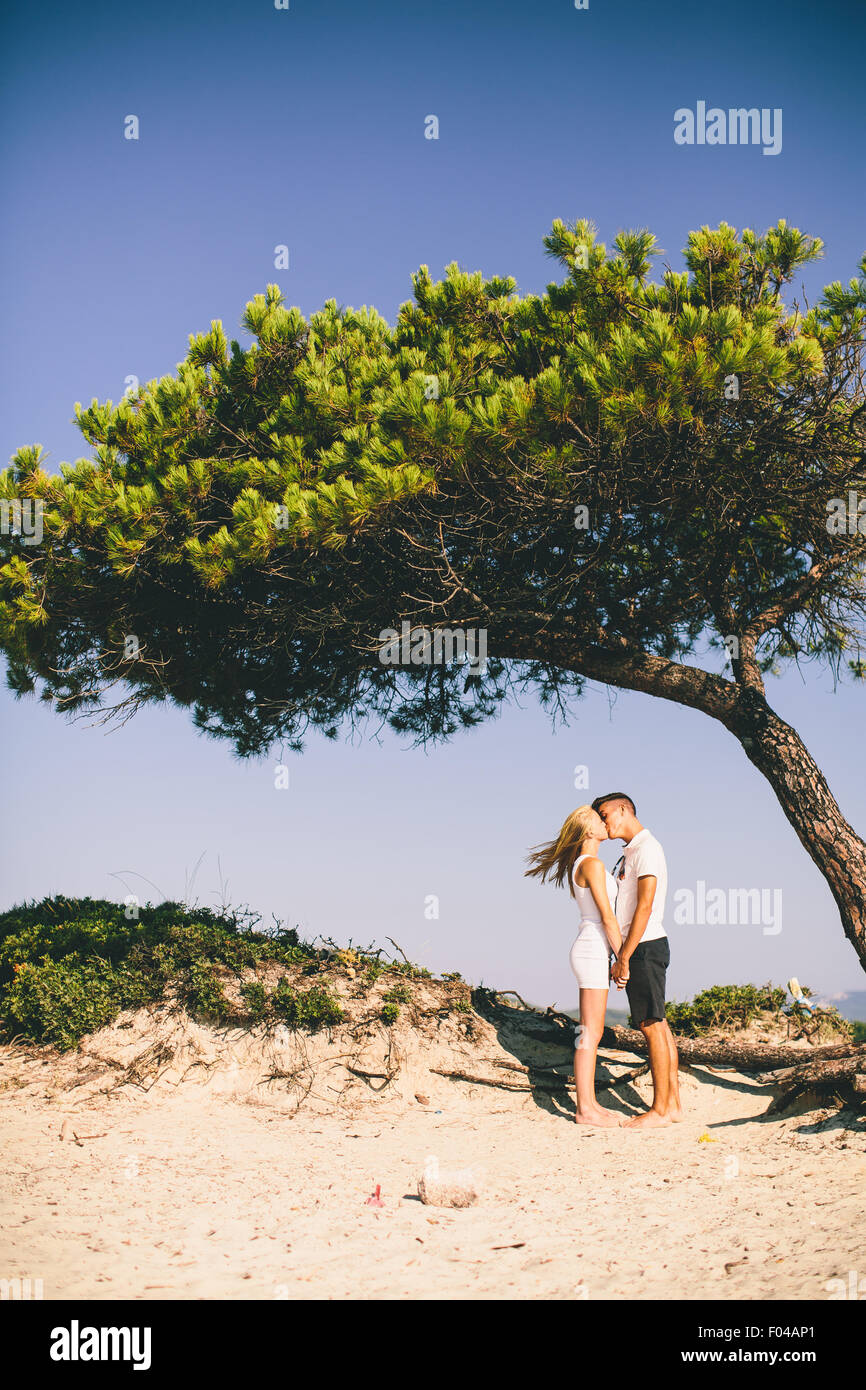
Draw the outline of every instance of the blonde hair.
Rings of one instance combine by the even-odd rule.
[[[584,842],[592,832],[591,828],[596,812],[591,805],[585,804],[572,811],[563,824],[556,839],[534,848],[526,860],[534,866],[525,871],[525,876],[540,876],[543,883],[550,875],[558,888],[567,878],[570,894],[575,897],[572,874],[574,863],[579,856]]]

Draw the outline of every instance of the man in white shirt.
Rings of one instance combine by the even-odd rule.
[[[682,1119],[678,1085],[678,1053],[665,1015],[666,973],[670,958],[669,944],[663,921],[667,882],[666,860],[660,843],[637,819],[633,799],[620,792],[597,798],[592,805],[604,821],[610,838],[623,840],[626,846],[623,866],[618,878],[618,892],[615,912],[623,937],[623,948],[611,973],[617,985],[625,984],[633,1026],[637,1026],[646,1037],[653,1083],[653,1104],[649,1110],[628,1120],[626,1126],[641,1129],[658,1127]]]

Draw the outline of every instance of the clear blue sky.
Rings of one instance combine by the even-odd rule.
[[[52,467],[88,453],[71,417],[74,401],[119,399],[129,373],[144,381],[174,370],[191,334],[217,318],[236,337],[244,304],[272,281],[307,315],[327,300],[373,305],[392,322],[422,262],[439,278],[447,262],[516,278],[521,292],[540,292],[559,271],[541,246],[553,218],[591,217],[609,245],[618,229],[648,225],[676,268],[689,230],[723,220],[761,230],[781,217],[826,241],[826,255],[802,279],[811,300],[828,280],[850,278],[864,249],[862,73],[866,10],[858,3],[682,5],[671,0],[519,3],[442,0],[435,7],[394,3],[209,3],[20,7],[4,16],[2,292],[4,359],[0,383],[3,460],[24,444],[42,442]],[[226,880],[228,897],[340,941],[396,940],[413,959],[565,1008],[577,999],[567,960],[576,912],[567,895],[521,877],[527,847],[551,836],[574,804],[615,786],[629,791],[668,853],[671,898],[679,886],[782,888],[783,929],[674,925],[669,992],[680,999],[711,983],[799,979],[828,994],[863,988],[863,974],[842,935],[833,901],[770,792],[728,733],[704,716],[646,697],[594,688],[557,733],[529,697],[498,721],[425,755],[393,737],[335,746],[313,736],[303,756],[290,755],[290,790],[274,789],[274,759],[240,765],[225,746],[203,740],[180,711],[152,709],[118,731],[68,724],[45,707],[4,692],[3,906],[49,893],[178,898],[203,853],[191,896],[215,903]],[[811,671],[770,684],[770,700],[802,734],[854,827],[866,828],[862,738],[864,691]],[[783,109],[783,152],[765,157],[758,146],[682,147],[673,144],[674,110],[697,104]],[[589,794],[572,787],[577,763],[590,767]],[[290,270],[274,270],[274,246],[290,246]],[[123,139],[124,117],[139,116],[140,140]],[[439,117],[440,140],[424,139],[424,118]],[[428,894],[440,898],[439,920],[424,918]]]

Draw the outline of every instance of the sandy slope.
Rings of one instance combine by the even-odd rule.
[[[312,1088],[298,1107],[299,1091],[252,1061],[250,1036],[226,1039],[164,1014],[143,1014],[85,1040],[85,1052],[61,1058],[36,1049],[0,1048],[0,1138],[4,1176],[0,1206],[0,1277],[42,1278],[45,1298],[676,1298],[827,1299],[827,1280],[865,1274],[866,1119],[847,1110],[763,1117],[773,1092],[753,1080],[700,1067],[682,1075],[686,1122],[653,1134],[577,1127],[567,1097],[509,1092],[437,1076],[427,1069],[461,1059],[528,1057],[503,1030],[484,1024],[470,1041],[450,1019],[427,1039],[382,1029],[363,1038],[368,1071],[396,1057],[401,1071],[393,1084],[350,1076],[351,1089],[337,1108],[327,1092],[345,1038],[336,1033],[305,1044]],[[429,1155],[445,1170],[469,1168],[482,1193],[477,1205],[460,1211],[424,1206],[417,1197],[417,1180]],[[609,1107],[630,1114],[650,1092],[645,1078],[601,1094]],[[135,1086],[119,1068],[157,1039],[147,1079]],[[599,1076],[623,1074],[635,1058],[605,1050]],[[384,1206],[364,1205],[377,1182]]]

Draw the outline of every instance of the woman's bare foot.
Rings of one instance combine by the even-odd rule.
[[[651,1109],[641,1114],[634,1116],[625,1122],[625,1127],[636,1129],[652,1129],[667,1126],[672,1122],[668,1114]]]
[[[667,1113],[673,1123],[677,1123],[684,1120],[684,1113],[681,1106],[677,1105],[678,1106],[669,1106]]]
[[[624,1117],[616,1114],[598,1104],[595,1107],[596,1112],[601,1116],[601,1123],[608,1126],[621,1127],[624,1123]]]
[[[576,1112],[575,1123],[595,1126],[602,1126],[619,1125],[619,1120],[599,1107],[596,1109]]]

